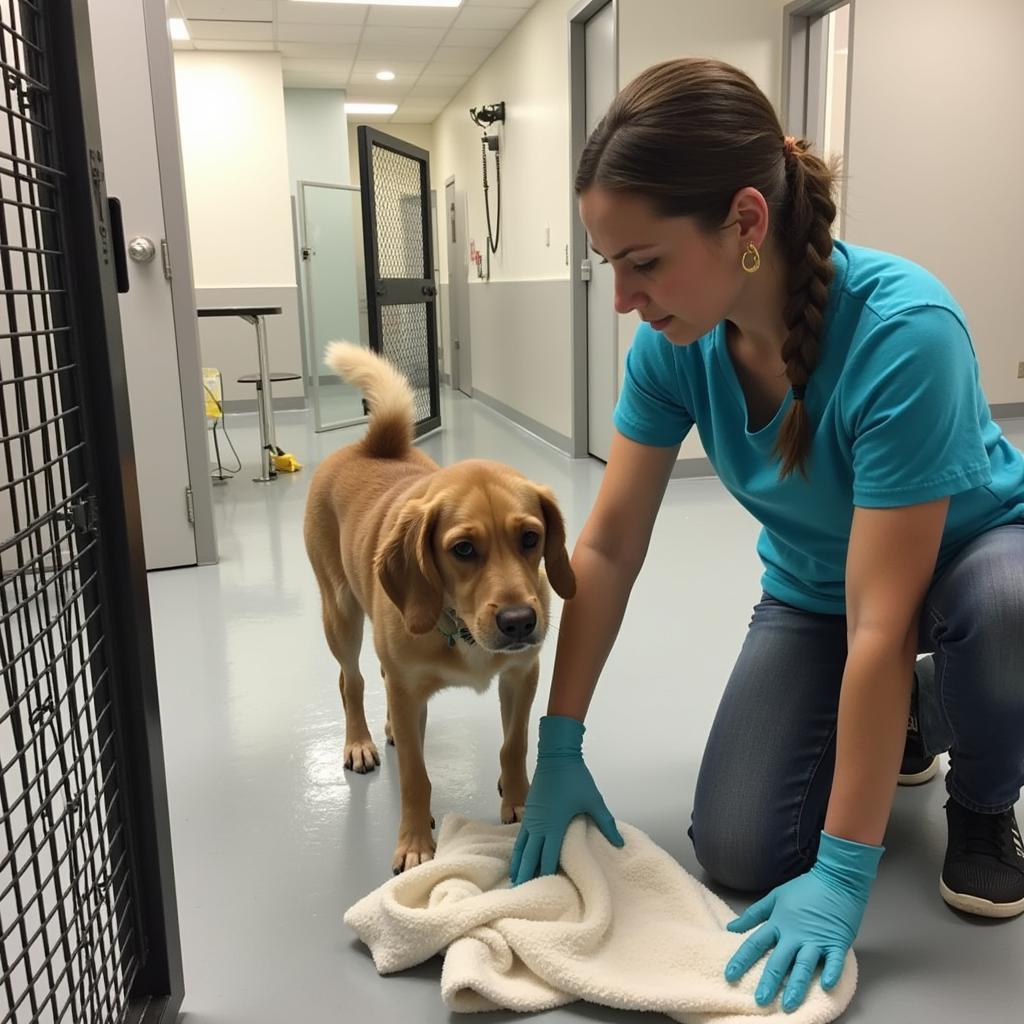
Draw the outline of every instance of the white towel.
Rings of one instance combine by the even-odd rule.
[[[840,984],[826,995],[816,977],[804,1005],[791,1015],[781,1011],[781,997],[771,1007],[759,1008],[752,998],[764,961],[733,986],[723,978],[724,966],[744,938],[723,929],[734,913],[639,829],[619,823],[626,846],[614,849],[588,819],[578,818],[570,825],[562,849],[560,873],[510,888],[508,869],[518,825],[490,825],[450,813],[441,824],[436,859],[391,879],[350,908],[344,918],[369,948],[378,971],[384,975],[408,968],[446,951],[440,979],[443,1001],[452,1011],[473,1012],[500,1008],[534,1013],[580,1000],[622,1009],[660,1011],[685,1024],[746,1024],[753,1019],[809,1024],[835,1020],[847,1006],[856,986],[856,961],[849,953]]]

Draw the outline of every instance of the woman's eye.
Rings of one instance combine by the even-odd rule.
[[[461,559],[472,559],[476,554],[476,550],[473,544],[468,541],[459,541],[452,549],[455,556]]]
[[[648,273],[654,269],[658,262],[657,257],[643,264],[636,265],[634,268],[637,272],[644,273]]]
[[[540,538],[539,534],[534,531],[528,531],[523,534],[522,540],[522,544],[525,549],[530,549],[534,548],[539,544]]]

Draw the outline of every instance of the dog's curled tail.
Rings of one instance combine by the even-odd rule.
[[[340,377],[358,387],[363,393],[370,410],[368,431],[362,443],[368,455],[379,458],[397,458],[405,454],[412,445],[415,413],[414,397],[406,379],[389,361],[364,347],[350,342],[335,341],[328,344],[324,360],[325,364]]]

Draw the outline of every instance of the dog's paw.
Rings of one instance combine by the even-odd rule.
[[[411,831],[401,830],[392,863],[392,871],[396,875],[434,859],[435,846],[432,833],[428,830],[418,834]],[[433,827],[433,818],[430,823]]]
[[[503,801],[501,807],[501,820],[503,824],[509,824],[522,821],[525,809],[525,805],[517,805]]]
[[[374,743],[370,739],[365,739],[346,744],[344,754],[344,764],[346,768],[361,774],[371,772],[381,763],[378,751]]]

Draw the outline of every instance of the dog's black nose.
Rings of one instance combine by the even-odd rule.
[[[522,641],[528,638],[533,632],[537,623],[537,616],[535,610],[526,604],[509,606],[499,611],[496,616],[497,625],[502,634],[514,641]]]

